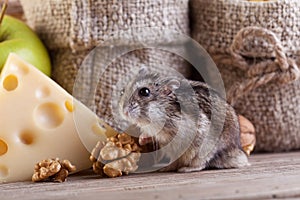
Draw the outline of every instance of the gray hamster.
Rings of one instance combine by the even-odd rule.
[[[172,163],[160,170],[162,171],[169,171],[188,172],[199,171],[206,168],[236,168],[250,165],[248,159],[241,147],[240,140],[240,130],[237,116],[233,108],[211,88],[205,83],[194,81],[188,81],[184,78],[159,76],[159,74],[150,72],[148,69],[142,68],[136,78],[123,88],[119,102],[119,113],[124,119],[140,128],[141,132],[139,139],[140,146],[152,142],[156,142],[160,148],[167,146],[164,156],[169,157],[174,157],[174,154],[180,154]],[[184,144],[189,144],[185,149]],[[217,127],[222,127],[219,131]],[[183,149],[181,153],[178,149]]]

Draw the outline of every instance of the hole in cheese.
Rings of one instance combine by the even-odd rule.
[[[16,72],[20,74],[21,75],[26,75],[29,71],[28,67],[26,65],[19,63],[18,65],[14,64],[13,65],[12,63],[11,70]]]
[[[6,166],[0,165],[0,178],[4,178],[8,176],[9,172],[8,168]]]
[[[26,145],[30,145],[34,143],[35,137],[36,136],[32,133],[28,131],[25,131],[21,133],[19,137],[20,137],[20,141],[24,144]]]
[[[3,84],[3,88],[8,91],[12,91],[16,89],[18,86],[18,80],[16,76],[14,75],[9,75],[4,79]]]
[[[70,112],[73,112],[74,110],[74,106],[72,102],[68,100],[66,102],[65,100],[65,105],[66,109]]]
[[[8,149],[8,145],[7,147],[6,141],[5,143],[4,141],[0,139],[0,156],[5,155],[3,154],[7,153]]]
[[[92,130],[94,134],[99,136],[100,135],[104,135],[102,134],[106,132],[106,128],[103,126],[97,123],[98,124],[95,124],[92,126]]]
[[[43,87],[41,87],[37,89],[35,93],[36,97],[40,99],[43,98],[48,97],[50,94],[51,93],[49,88],[45,86]]]
[[[63,121],[64,119],[64,113],[61,107],[54,103],[46,103],[39,105],[36,109],[34,113],[34,119],[35,121],[40,127],[50,129],[58,127]]]

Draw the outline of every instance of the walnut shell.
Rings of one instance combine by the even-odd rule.
[[[249,120],[244,117],[240,115],[238,117],[240,125],[241,139],[241,144],[243,149],[249,156],[252,151],[253,151],[256,143],[255,130],[254,126],[253,125]]]

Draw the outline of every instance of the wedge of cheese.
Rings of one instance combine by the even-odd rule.
[[[76,166],[78,171],[89,168],[91,165],[89,158],[90,152],[99,140],[106,140],[106,134],[110,135],[115,133],[91,111],[69,94],[56,83],[33,66],[25,62],[14,54],[10,54],[0,76],[0,182],[8,182],[30,180],[33,173],[35,163],[48,158],[53,158],[68,159]]]

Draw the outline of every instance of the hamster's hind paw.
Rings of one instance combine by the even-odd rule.
[[[209,167],[222,169],[225,168],[238,168],[250,166],[247,155],[240,149],[236,148],[237,149],[231,149],[233,150],[223,152],[210,161],[209,166]]]
[[[225,168],[238,168],[250,166],[247,155],[241,150],[239,149],[235,149],[231,151],[229,151],[227,156],[225,160],[223,161],[225,162],[224,165]]]
[[[184,173],[195,172],[200,171],[204,168],[202,167],[184,167],[180,168],[176,171],[180,173]]]

